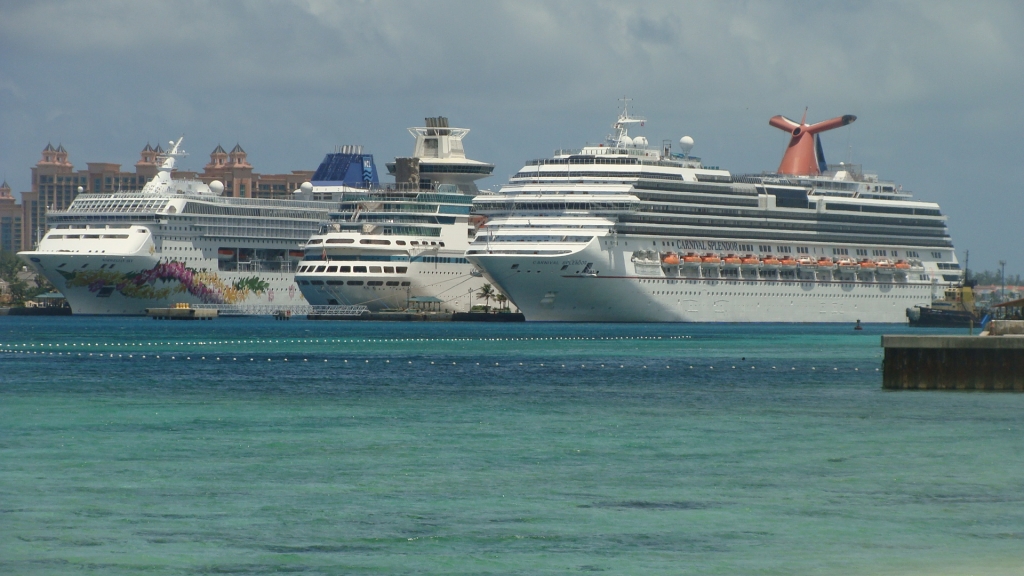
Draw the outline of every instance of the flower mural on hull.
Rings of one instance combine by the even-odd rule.
[[[128,298],[165,299],[174,294],[188,293],[205,303],[218,304],[235,304],[243,301],[251,294],[260,295],[269,288],[269,283],[256,276],[241,279],[230,285],[225,284],[215,273],[196,270],[176,261],[156,264],[152,269],[125,273],[112,270],[79,270],[72,272],[59,271],[64,278],[68,287],[87,287],[92,292],[99,293],[104,290],[116,291]]]

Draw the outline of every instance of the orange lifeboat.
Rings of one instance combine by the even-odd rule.
[[[780,264],[780,260],[769,254],[761,259],[761,264],[763,268],[771,270],[777,269]]]
[[[797,259],[798,265],[802,268],[813,267],[816,265],[814,259],[808,256],[803,256]]]
[[[892,274],[895,269],[894,263],[890,260],[886,259],[881,259],[876,262],[876,271],[880,274]]]
[[[875,262],[869,259],[864,259],[858,263],[859,267],[863,270],[873,270],[877,267]]]
[[[230,260],[234,259],[236,253],[234,249],[228,248],[218,248],[218,258],[221,260]]]
[[[699,266],[701,262],[701,257],[695,253],[690,252],[683,256],[682,261],[684,266]]]
[[[747,254],[740,259],[741,263],[741,268],[749,270],[755,270],[760,268],[761,264],[760,260],[752,254]]]
[[[857,267],[857,263],[853,259],[849,258],[840,258],[837,263],[837,266],[841,269],[845,269],[849,270]]]
[[[676,253],[672,252],[668,252],[663,255],[661,259],[663,264],[669,266],[678,266],[680,263],[680,258]]]
[[[289,257],[293,259],[299,259],[301,260],[304,256],[304,251],[302,250],[290,250],[289,253]]]
[[[835,262],[830,258],[826,257],[822,257],[818,259],[816,264],[819,269],[826,269],[831,270],[835,268]]]
[[[791,256],[783,256],[779,263],[781,268],[789,270],[796,269],[798,262]]]
[[[709,265],[718,265],[722,262],[721,257],[714,253],[707,253],[701,258],[702,264]]]
[[[734,269],[739,268],[742,264],[742,259],[735,254],[729,253],[723,260],[723,268]]]

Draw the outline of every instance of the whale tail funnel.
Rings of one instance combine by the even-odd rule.
[[[848,125],[856,120],[856,115],[845,115],[810,125],[806,124],[806,109],[800,123],[780,115],[772,117],[769,121],[770,125],[791,134],[790,141],[778,169],[778,174],[801,175],[816,175],[825,171],[826,165],[823,152],[818,134],[836,128]]]

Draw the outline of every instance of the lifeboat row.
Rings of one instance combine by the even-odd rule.
[[[713,268],[725,270],[759,271],[776,271],[801,270],[817,272],[864,273],[870,272],[881,275],[905,275],[910,272],[924,270],[919,262],[908,262],[904,260],[893,261],[885,258],[877,260],[866,259],[858,260],[844,256],[836,260],[823,256],[816,260],[809,256],[802,256],[796,259],[788,255],[776,257],[771,254],[761,257],[752,254],[740,255],[731,253],[723,257],[715,253],[700,254],[692,252],[681,255],[670,251],[658,254],[662,265],[666,267],[695,268]]]

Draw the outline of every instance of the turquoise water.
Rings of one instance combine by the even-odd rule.
[[[0,574],[192,574],[197,573],[410,574],[529,574],[587,572],[626,574],[1024,574],[1024,394],[886,391],[880,389],[880,335],[906,328],[822,326],[354,323],[233,319],[180,323],[134,318],[4,319],[0,325]]]

